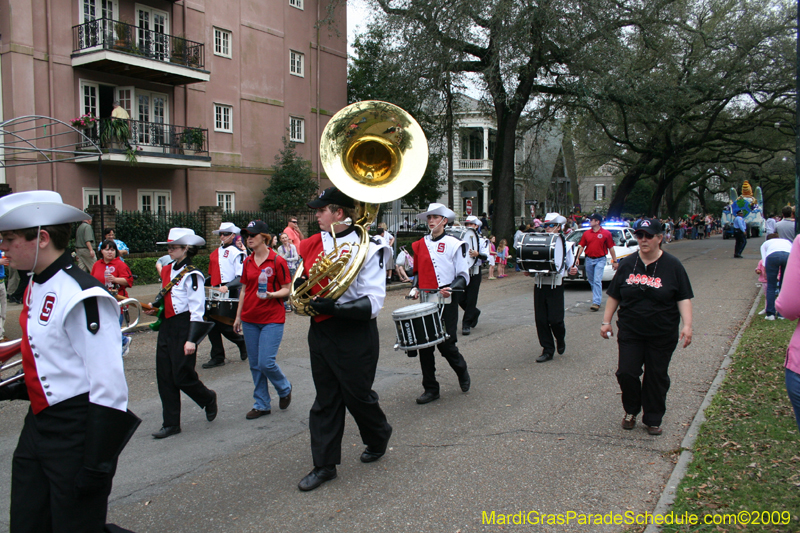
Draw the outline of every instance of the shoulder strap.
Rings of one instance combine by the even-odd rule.
[[[76,281],[79,285],[82,291],[95,287],[101,287],[106,290],[108,289],[95,278],[71,264],[62,269],[62,270]],[[86,319],[86,326],[88,331],[94,335],[99,331],[99,313],[97,297],[90,297],[83,300]]]
[[[155,299],[155,302],[157,302],[165,297],[168,292],[177,284],[188,274],[193,271],[197,271],[197,268],[192,265],[186,265],[181,273],[170,281],[166,286],[162,288]]]

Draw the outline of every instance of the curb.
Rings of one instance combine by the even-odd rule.
[[[746,318],[723,360],[719,369],[681,444],[682,451],[678,461],[652,514],[665,515],[674,502],[678,485],[686,474],[693,455],[692,450],[701,426],[705,421],[705,411],[718,391],[732,361],[732,356],[735,352],[739,344],[744,331],[751,321],[756,312],[760,299],[761,294],[757,293],[749,313]],[[654,524],[649,524],[643,533],[659,533],[662,528]]]

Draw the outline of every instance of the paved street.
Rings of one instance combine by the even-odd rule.
[[[110,504],[109,521],[138,532],[311,532],[457,532],[497,530],[482,524],[482,512],[599,513],[652,510],[674,465],[680,443],[756,294],[754,271],[762,238],[749,240],[743,260],[733,259],[733,241],[716,236],[706,241],[681,241],[664,248],[684,262],[694,288],[694,343],[687,349],[676,349],[670,371],[672,379],[662,437],[650,437],[640,426],[629,432],[619,428],[623,414],[616,379],[616,342],[601,340],[599,331],[602,314],[590,312],[591,294],[587,284],[567,285],[567,353],[546,364],[533,363],[540,351],[533,322],[532,282],[518,273],[501,280],[484,280],[479,305],[483,313],[471,336],[458,338],[472,375],[472,391],[464,394],[443,358],[437,357],[442,399],[421,407],[413,401],[422,392],[419,362],[393,350],[394,328],[390,311],[409,304],[403,291],[391,291],[379,320],[382,350],[375,388],[395,432],[388,453],[380,461],[366,465],[358,462],[363,446],[352,418],[348,417],[338,478],[309,493],[301,493],[295,485],[312,468],[307,421],[313,395],[306,342],[307,318],[289,316],[278,360],[293,385],[293,402],[287,411],[279,411],[273,390],[273,414],[250,422],[243,417],[252,406],[252,382],[247,362],[240,362],[236,348],[226,341],[230,362],[222,368],[199,370],[203,381],[220,395],[220,415],[213,423],[184,395],[181,434],[158,442],[149,435],[161,426],[160,404],[155,383],[155,333],[137,333],[125,363],[130,389],[130,408],[145,420],[121,457]],[[0,410],[0,508],[8,509],[11,457],[28,403],[4,401]],[[537,531],[621,531],[622,526],[528,526]],[[208,359],[208,341],[201,344],[198,365]],[[20,306],[9,306],[9,323],[16,321]],[[7,526],[7,513],[1,512],[0,525]],[[9,325],[9,338],[20,334]]]

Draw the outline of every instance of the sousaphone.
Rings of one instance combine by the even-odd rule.
[[[380,203],[390,202],[406,195],[419,183],[427,166],[428,144],[422,129],[410,114],[395,105],[380,101],[364,101],[347,106],[334,115],[324,129],[320,143],[320,158],[328,178],[341,191],[356,201],[357,220],[345,222],[353,225],[360,242],[337,244],[334,235],[334,249],[328,254],[321,252],[310,269],[308,279],[295,288],[295,281],[304,275],[304,267],[300,264],[294,277],[289,301],[298,314],[312,316],[317,314],[309,304],[313,287],[328,281],[314,296],[336,299],[345,293],[358,274],[367,256],[369,245],[368,229],[376,217]]]

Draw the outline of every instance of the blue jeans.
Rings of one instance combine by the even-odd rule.
[[[593,304],[600,305],[602,300],[602,279],[607,258],[604,256],[599,258],[594,258],[586,257],[585,262],[585,268],[586,276],[592,288],[592,300]]]
[[[257,324],[244,322],[242,324],[243,334],[248,352],[248,358],[254,383],[254,409],[266,411],[271,409],[270,395],[268,389],[268,381],[272,383],[278,394],[282,398],[287,396],[291,391],[291,384],[277,364],[276,357],[282,338],[284,329],[284,323]]]
[[[787,368],[785,371],[785,383],[788,395],[794,411],[799,431],[800,429],[800,375]]]
[[[765,271],[767,279],[766,298],[766,316],[776,315],[775,302],[778,290],[778,274],[781,273],[781,277],[785,276],[785,271],[789,255],[789,252],[774,252],[766,257]]]

